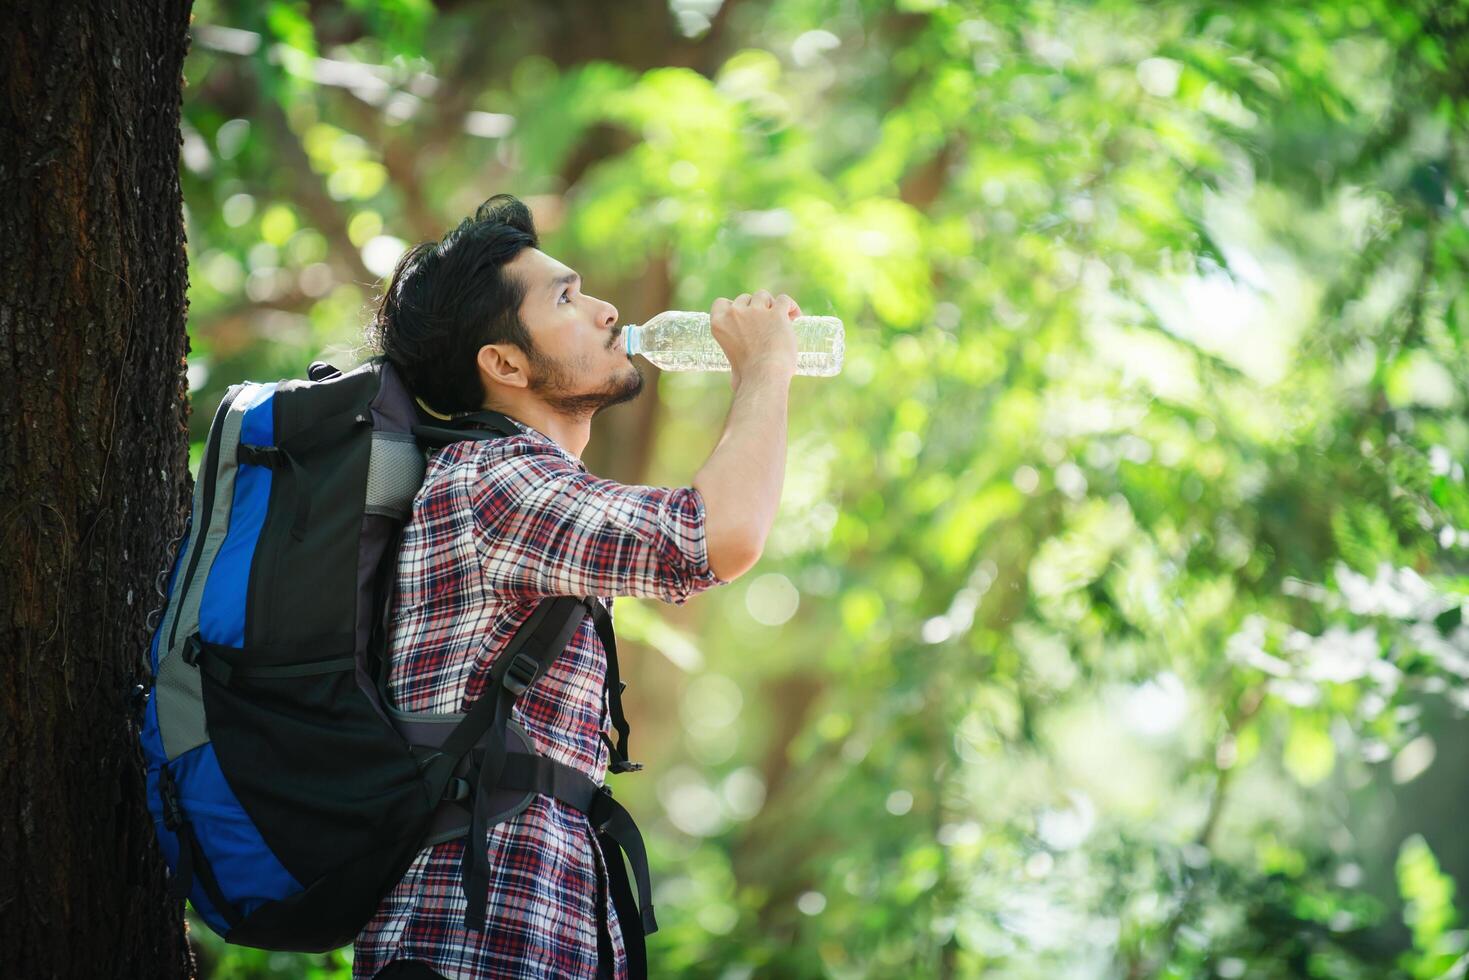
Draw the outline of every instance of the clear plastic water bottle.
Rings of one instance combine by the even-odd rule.
[[[623,328],[627,356],[640,354],[661,369],[673,371],[727,371],[731,368],[728,359],[712,333],[710,313],[666,310],[641,325],[631,324]],[[827,316],[799,316],[791,324],[797,336],[797,374],[809,376],[834,376],[841,371],[844,352],[844,328],[839,318]]]

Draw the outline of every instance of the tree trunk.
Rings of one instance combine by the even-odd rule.
[[[131,689],[145,679],[146,617],[161,602],[154,585],[182,523],[188,489],[185,358],[186,261],[179,175],[181,83],[191,0],[93,0],[77,4],[27,0],[10,6],[0,35],[0,330],[0,814],[0,975],[19,977],[183,977],[193,972],[179,904],[165,899],[163,871],[145,801]]]

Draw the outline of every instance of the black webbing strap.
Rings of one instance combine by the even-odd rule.
[[[187,846],[188,852],[192,853],[194,871],[203,887],[206,895],[217,911],[232,929],[242,921],[242,916],[232,903],[225,898],[211,867],[189,822],[185,822],[178,836],[181,852]]]
[[[589,813],[600,788],[593,780],[580,771],[542,755],[531,755],[518,752],[508,754],[500,784],[501,788],[511,790],[529,790],[551,797],[583,813]]]
[[[597,597],[587,597],[586,602],[605,652],[606,670],[604,677],[603,699],[618,737],[615,746],[604,731],[599,734],[611,753],[609,771],[615,774],[642,770],[642,764],[629,761],[627,753],[627,742],[629,727],[625,717],[621,696],[626,685],[621,682],[618,661],[615,635],[610,615]]]
[[[656,932],[658,927],[651,899],[651,883],[645,846],[641,835],[629,812],[613,799],[611,788],[602,786],[588,812],[606,868],[608,889],[621,926],[630,979],[644,980],[648,975],[645,937]],[[615,745],[604,731],[599,734],[611,753],[609,771],[614,774],[641,770],[643,765],[629,760],[627,752],[628,725],[621,700],[625,685],[621,682],[615,635],[611,618],[605,607],[594,597],[587,597],[587,603],[606,656],[603,696],[618,740]],[[634,897],[623,855],[632,866],[638,896]]]
[[[621,850],[609,835],[598,833],[596,837],[606,871],[607,887],[619,920],[627,962],[629,980],[644,980],[648,977],[646,946],[646,935],[650,932],[640,917],[631,889]],[[606,909],[599,909],[599,917],[606,918]],[[653,914],[650,905],[646,907],[647,915]]]
[[[480,441],[502,436],[509,437],[521,435],[520,430],[504,414],[489,410],[454,417],[449,421],[438,420],[420,413],[420,422],[412,426],[413,435],[426,447],[442,447],[456,442],[470,440]],[[475,428],[474,425],[481,425],[488,428]]]
[[[271,664],[245,663],[231,663],[222,653],[248,656],[245,650],[202,641],[195,633],[186,641],[183,660],[194,665],[221,685],[228,686],[236,679],[291,679],[354,670],[356,665],[355,656],[350,656],[302,662]],[[280,649],[272,646],[272,653],[280,654]]]
[[[269,468],[273,471],[284,473],[290,480],[291,491],[294,495],[296,509],[290,533],[298,541],[302,540],[310,511],[309,494],[305,488],[300,464],[295,457],[283,447],[248,444],[240,444],[237,449],[237,462]]]
[[[517,667],[517,673],[523,676],[522,669],[526,660],[546,667],[559,656],[584,617],[585,607],[577,597],[558,597],[542,601],[521,626],[491,668],[485,690],[440,747],[439,754],[448,758],[431,760],[430,766],[442,766],[446,772],[451,771],[459,759],[476,744],[488,729],[488,724],[494,713],[492,693],[497,688],[503,688],[503,680],[518,656],[525,657]],[[558,647],[550,645],[564,633],[566,638]]]
[[[200,669],[222,685],[229,686],[234,680],[291,679],[354,670],[356,666],[355,656],[298,664],[234,666],[215,656],[208,655],[207,651],[199,660]]]
[[[611,939],[608,918],[604,910],[607,903],[606,880],[605,875],[599,872],[596,879],[598,888],[597,897],[599,910],[597,934],[598,942],[598,964],[596,980],[615,980],[615,953]]]
[[[178,848],[177,868],[167,882],[166,893],[169,898],[175,900],[186,900],[192,888],[195,875],[193,866],[194,844],[194,836],[190,825],[185,821],[174,830]]]
[[[501,776],[505,760],[506,748],[493,739],[480,770],[480,778],[475,781],[469,833],[461,860],[460,877],[467,904],[465,918],[466,928],[479,933],[484,930],[487,911],[489,872],[486,837],[488,828],[489,795]],[[498,685],[480,699],[492,702],[494,710],[488,726],[491,733],[504,732],[515,696],[508,688]]]
[[[588,815],[597,835],[607,872],[609,888],[622,930],[630,978],[647,978],[646,936],[655,933],[658,928],[652,902],[650,877],[645,846],[640,833],[629,812],[613,799],[609,788],[602,787]],[[638,896],[634,898],[623,854],[632,865]]]
[[[461,879],[467,902],[466,927],[474,931],[483,931],[487,907],[490,868],[486,844],[492,796],[504,773],[507,751],[507,725],[514,702],[566,648],[587,612],[581,599],[570,596],[541,601],[491,668],[487,688],[444,742],[438,754],[429,760],[424,771],[434,798],[441,797],[458,761],[488,732],[471,805],[471,822],[461,867]]]
[[[182,900],[187,898],[197,877],[212,905],[232,929],[243,919],[240,913],[224,896],[207,858],[181,806],[177,786],[166,763],[160,768],[159,777],[165,827],[175,834],[178,845],[178,862],[174,874],[167,882],[166,893],[171,899]]]
[[[178,837],[179,849],[177,867],[167,885],[167,893],[170,898],[183,900],[192,888],[194,874],[193,861],[192,834],[180,805],[176,784],[166,763],[159,769],[159,793],[162,805],[164,826]]]
[[[236,457],[238,463],[258,466],[274,470],[284,469],[288,464],[285,452],[278,447],[271,445],[263,445],[240,443],[237,447]]]
[[[621,925],[632,979],[647,976],[645,938],[658,930],[651,898],[651,879],[646,850],[641,834],[630,813],[613,798],[611,788],[597,784],[580,771],[544,756],[515,752],[506,756],[499,784],[501,790],[530,790],[554,798],[586,815],[594,831],[607,873],[608,888]],[[478,773],[472,767],[467,777],[472,784],[481,784],[484,763],[477,748]],[[632,864],[632,878],[628,876],[627,863]],[[636,881],[637,897],[632,891]]]

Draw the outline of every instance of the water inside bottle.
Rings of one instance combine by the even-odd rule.
[[[625,330],[624,347],[629,357],[638,353],[662,370],[681,371],[728,371],[730,367],[727,357],[709,332],[708,314],[676,311],[658,315],[654,320],[662,320],[666,329],[670,318],[681,326],[682,342],[668,343],[668,334],[650,351],[643,325],[629,325]],[[796,373],[805,376],[834,376],[840,373],[844,354],[844,333],[839,322],[824,322],[835,318],[801,317],[795,323],[801,347],[797,352]]]

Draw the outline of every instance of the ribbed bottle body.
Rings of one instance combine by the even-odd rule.
[[[641,325],[630,325],[624,328],[626,349],[629,355],[640,354],[661,369],[672,371],[729,371],[730,367],[727,357],[712,334],[710,313],[666,310]],[[801,316],[790,323],[797,337],[797,374],[809,376],[834,376],[840,372],[844,353],[844,328],[839,318],[827,316]]]

